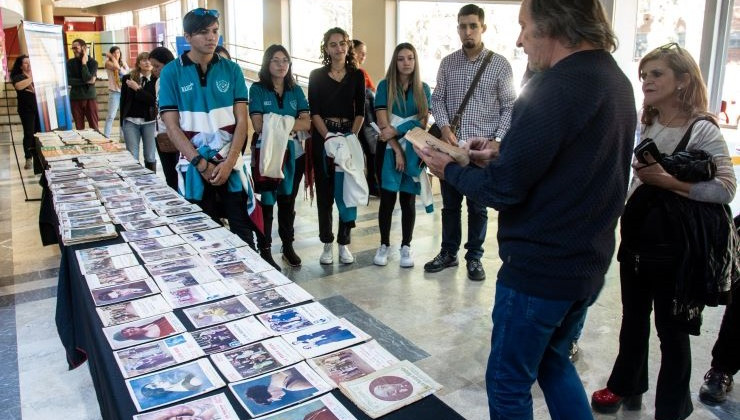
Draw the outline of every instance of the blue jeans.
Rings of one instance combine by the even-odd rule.
[[[442,240],[441,249],[455,256],[460,248],[462,234],[461,213],[463,195],[445,181],[440,181],[443,202],[442,217]],[[486,236],[487,228],[487,208],[467,198],[468,228],[468,238],[464,248],[468,250],[464,258],[468,260],[482,258],[484,250],[482,246]]]
[[[135,159],[139,162],[139,145],[141,140],[144,146],[144,159],[146,163],[152,163],[156,162],[155,122],[151,122],[146,124],[139,125],[126,120],[122,121],[122,130],[127,150],[132,153]]]
[[[114,91],[109,91],[107,115],[103,134],[107,137],[110,137],[110,133],[112,129],[113,122],[119,109],[120,105],[120,101],[121,93]]]
[[[499,282],[497,286],[493,311],[493,329],[486,378],[489,407],[491,420],[515,419],[520,420],[533,419],[533,412],[531,390],[533,383],[537,380],[544,394],[551,418],[555,420],[563,419],[572,420],[593,419],[591,408],[581,381],[573,365],[568,358],[570,344],[576,336],[579,323],[585,318],[587,309],[596,298],[596,294],[590,298],[576,301],[552,300],[531,296],[506,287]]]

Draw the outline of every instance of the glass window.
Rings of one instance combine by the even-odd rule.
[[[109,31],[121,29],[128,27],[133,26],[133,12],[128,11],[119,13],[107,15],[105,17],[105,28]]]
[[[398,22],[397,43],[408,42],[414,45],[418,52],[422,78],[433,88],[436,84],[437,71],[442,58],[462,47],[456,26],[459,9],[469,2],[429,1],[400,0],[398,6]],[[516,40],[520,31],[518,20],[520,5],[516,3],[486,3],[476,2],[484,9],[486,29],[482,37],[485,46],[508,59],[512,67],[515,86],[519,86],[526,69],[527,58],[522,49],[516,47]]]
[[[175,44],[176,36],[183,36],[182,16],[181,5],[179,1],[175,1],[165,5],[165,15],[166,37],[166,46],[174,52],[176,49]]]
[[[722,93],[722,101],[718,117],[721,123],[737,127],[740,120],[740,6],[736,3],[734,7],[728,43],[727,59],[725,67],[724,82]],[[730,149],[731,154],[737,153],[737,151]]]
[[[247,67],[256,68],[260,66],[264,48],[263,45],[263,0],[227,0],[226,7],[228,12],[226,15],[228,31],[228,45],[224,45],[229,51],[233,59],[238,60],[239,64]]]
[[[290,50],[293,60],[293,74],[308,77],[310,71],[320,66],[320,47],[324,33],[330,28],[339,27],[351,34],[352,24],[352,0],[290,0]]]
[[[139,27],[146,25],[157,22],[160,22],[160,10],[159,6],[151,7],[139,10],[138,13],[139,18],[138,23]]]
[[[198,2],[198,0],[187,0],[187,10],[189,11],[195,9],[199,7]]]

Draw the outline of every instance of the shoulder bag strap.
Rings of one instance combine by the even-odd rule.
[[[452,132],[456,134],[459,126],[462,114],[465,108],[471,97],[473,92],[479,81],[488,64],[491,60],[493,55],[493,51],[489,51],[483,62],[481,66],[477,72],[470,86],[467,91],[465,96],[452,120],[451,125]]]
[[[715,125],[717,123],[710,117],[706,116],[702,116],[695,119],[689,127],[677,146],[674,150],[672,154],[676,154],[676,153],[684,151],[690,139],[694,125],[700,121],[708,121]]]

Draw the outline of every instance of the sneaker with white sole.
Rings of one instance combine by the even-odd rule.
[[[400,267],[405,268],[410,268],[414,266],[413,254],[409,245],[403,245],[400,250]]]
[[[382,244],[377,250],[373,260],[374,265],[383,266],[387,265],[388,259],[389,250],[389,246],[385,245],[386,244]]]
[[[333,262],[333,244],[331,243],[324,243],[323,246],[323,252],[321,253],[320,260],[320,264],[327,265],[332,264]]]
[[[339,245],[339,259],[341,263],[346,264],[350,264],[354,262],[355,260],[347,245]]]

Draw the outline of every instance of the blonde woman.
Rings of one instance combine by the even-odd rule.
[[[130,70],[122,56],[122,52],[118,46],[112,46],[106,55],[105,66],[108,79],[108,85],[109,95],[107,115],[104,130],[104,135],[109,138],[112,128],[113,122],[119,109],[120,103],[122,82],[121,80],[124,75],[128,74]]]

